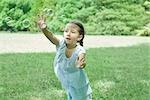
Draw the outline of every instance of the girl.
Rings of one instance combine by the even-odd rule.
[[[89,81],[87,76],[83,69],[85,66],[86,65],[85,60],[85,50],[83,47],[83,41],[85,32],[84,28],[82,24],[76,21],[72,21],[67,24],[65,28],[64,33],[63,39],[61,39],[61,40],[56,37],[50,32],[48,31],[47,26],[45,22],[45,17],[44,19],[42,15],[38,21],[38,25],[47,38],[55,45],[56,45],[56,51],[57,49],[56,56],[54,62],[54,70],[56,75],[61,83],[62,87],[64,88],[67,93],[68,97],[68,100],[92,100],[92,90],[89,84]],[[80,45],[77,44],[79,43]]]

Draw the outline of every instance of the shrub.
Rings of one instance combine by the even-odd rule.
[[[51,31],[55,31],[58,32],[62,31],[63,28],[67,22],[73,19],[77,19],[83,22],[87,31],[88,34],[93,34],[114,35],[136,35],[135,30],[141,29],[146,23],[148,23],[150,16],[149,9],[150,9],[149,5],[149,1],[141,0],[82,0],[78,1],[74,0],[35,0],[31,1],[27,0],[1,0],[0,3],[0,30],[21,31],[34,31],[32,32],[38,31],[37,25],[35,23],[38,19],[38,14],[41,14],[45,8],[48,9],[52,9],[53,13],[53,16],[48,16],[47,19],[47,24]],[[7,20],[5,19],[9,19],[9,21]]]
[[[149,11],[150,9],[150,1],[145,1],[143,5],[145,9]]]
[[[1,2],[1,6],[0,6],[2,10],[1,9],[0,16],[0,20],[1,18],[0,24],[1,22],[0,28],[1,30],[10,31],[25,31],[29,30],[29,28],[30,26],[25,28],[25,27],[22,26],[22,21],[28,18],[28,13],[31,9],[31,6],[29,1],[23,0],[24,1],[20,0],[21,1],[15,0],[2,0]]]

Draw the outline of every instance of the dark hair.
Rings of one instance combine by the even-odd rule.
[[[85,30],[81,22],[77,21],[73,20],[75,21],[71,21],[68,23],[72,23],[78,26],[80,28],[79,32],[81,36],[82,34],[82,39],[79,41],[78,41],[81,46],[83,46],[83,41],[85,34]]]

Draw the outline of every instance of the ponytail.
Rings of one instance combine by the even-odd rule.
[[[84,36],[79,42],[80,45],[83,46],[83,42]]]

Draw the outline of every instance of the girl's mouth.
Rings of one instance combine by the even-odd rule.
[[[70,38],[66,38],[68,40],[72,40]]]

